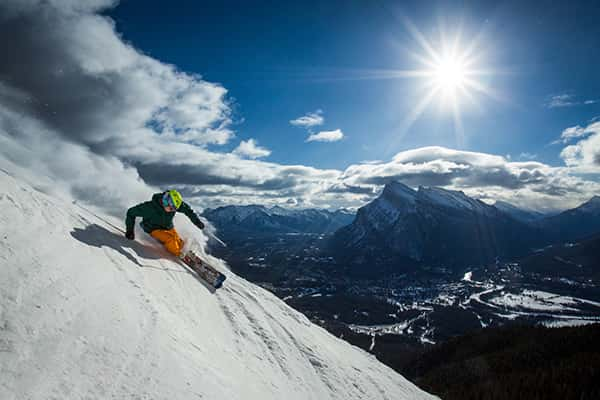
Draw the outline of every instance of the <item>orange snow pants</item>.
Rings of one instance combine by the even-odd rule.
[[[162,243],[168,251],[176,256],[180,255],[184,245],[184,241],[180,238],[176,230],[173,228],[168,230],[162,230],[158,229],[151,232],[150,235]]]

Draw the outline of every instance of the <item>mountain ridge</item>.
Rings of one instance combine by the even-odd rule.
[[[354,214],[344,210],[331,211],[323,209],[303,209],[299,210],[287,209],[277,206],[269,208],[261,205],[248,205],[244,206],[228,206],[205,210],[202,215],[206,218],[227,238],[244,237],[249,234],[267,235],[293,233],[307,233],[316,234],[331,233],[352,221]]]
[[[387,184],[380,196],[358,210],[356,219],[348,226],[342,228],[335,233],[331,246],[340,261],[361,264],[368,261],[389,268],[402,263],[410,264],[407,258],[417,262],[454,267],[465,265],[479,265],[492,262],[499,256],[504,257],[526,254],[528,250],[536,245],[539,235],[535,228],[518,220],[496,208],[479,200],[471,198],[462,192],[433,187],[419,187],[416,191],[398,182]],[[523,237],[522,241],[515,243],[506,238]]]

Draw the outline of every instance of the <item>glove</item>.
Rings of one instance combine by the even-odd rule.
[[[200,229],[204,229],[205,226],[203,222],[199,220],[197,224],[195,225]]]
[[[132,231],[128,231],[125,233],[125,237],[130,240],[134,240],[135,239],[135,235],[133,229]]]

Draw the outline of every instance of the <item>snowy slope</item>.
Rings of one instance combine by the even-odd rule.
[[[482,213],[484,213],[489,206],[476,199],[470,197],[466,195],[461,191],[450,190],[437,187],[424,187],[420,186],[418,192],[418,197],[420,200],[433,205],[454,209],[459,209]]]
[[[262,399],[433,399],[367,353],[332,336],[268,292],[226,271],[228,278],[224,287],[213,294],[178,263],[166,258],[165,253],[138,233],[138,242],[128,242],[111,226],[77,205],[58,201],[0,171],[0,399],[11,399]],[[123,222],[110,220],[120,226]]]
[[[522,209],[511,204],[507,202],[501,201],[497,201],[494,203],[494,207],[503,212],[520,221],[525,222],[533,222],[541,219],[545,217],[545,215],[541,213],[534,211],[530,210]]]

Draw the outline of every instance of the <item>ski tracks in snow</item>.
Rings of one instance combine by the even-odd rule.
[[[310,323],[306,317],[286,305],[270,293],[260,295],[260,301],[250,288],[240,287],[235,279],[222,289],[223,294],[219,296],[220,305],[234,331],[245,340],[238,340],[236,344],[238,353],[252,351],[254,357],[269,362],[297,387],[310,387],[310,382],[320,381],[322,385],[306,394],[306,398],[322,399],[337,398],[343,393],[343,397],[359,399],[370,398],[391,399],[380,385],[365,371],[352,365],[351,359],[345,360],[348,355],[330,351],[327,341],[323,342],[319,337],[325,330]],[[374,357],[344,342],[348,348],[343,349],[350,353],[355,352],[366,358]],[[297,324],[305,326],[305,330],[293,332],[292,327]],[[330,364],[323,355],[340,360],[334,364]],[[274,307],[279,308],[278,313],[279,318],[273,318],[272,313]],[[257,345],[249,349],[246,340],[252,340]],[[326,334],[327,339],[338,340]],[[334,345],[332,349],[341,350]],[[305,332],[314,333],[306,336]]]

